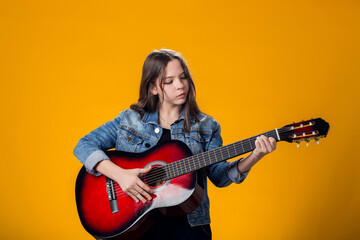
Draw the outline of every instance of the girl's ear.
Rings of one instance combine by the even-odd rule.
[[[159,92],[158,91],[157,86],[151,83],[150,84],[150,90],[153,95],[158,95]]]

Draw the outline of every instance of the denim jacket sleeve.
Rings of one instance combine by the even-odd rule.
[[[245,180],[246,176],[247,176],[249,171],[242,173],[239,171],[237,167],[239,159],[229,163],[229,162],[225,161],[212,165],[208,169],[209,173],[208,177],[215,186],[220,187],[225,187],[229,185],[234,182],[235,183],[240,183]],[[219,123],[215,121],[216,123],[215,129],[212,136],[211,141],[209,141],[205,147],[205,150],[208,151],[219,147],[223,145],[221,134],[221,129]]]
[[[110,158],[105,154],[106,149],[107,150],[115,147],[116,143],[117,134],[117,130],[119,125],[119,117],[116,118],[108,122],[96,129],[91,132],[80,139],[74,150],[74,154],[81,163],[83,163],[87,171],[92,174],[96,175],[100,175],[94,168],[100,161],[105,160]]]

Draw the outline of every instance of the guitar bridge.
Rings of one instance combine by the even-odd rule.
[[[111,213],[115,213],[119,211],[119,209],[118,207],[116,193],[114,185],[114,181],[107,177],[106,178],[106,188],[109,201],[110,205]]]

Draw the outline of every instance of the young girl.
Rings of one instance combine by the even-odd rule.
[[[139,179],[139,175],[149,172],[151,168],[141,169],[124,169],[116,165],[110,160],[105,151],[114,147],[118,150],[129,152],[143,152],[157,145],[173,139],[184,142],[190,149],[193,155],[222,146],[219,123],[211,117],[201,112],[196,102],[195,86],[188,68],[180,54],[170,50],[162,49],[151,52],[144,61],[140,90],[139,100],[128,109],[120,112],[119,116],[96,129],[82,138],[74,149],[74,154],[85,166],[88,172],[95,175],[104,175],[117,182],[125,193],[135,201],[145,203],[152,200],[152,189]],[[245,158],[228,163],[224,161],[210,166],[201,174],[205,190],[202,202],[194,211],[184,216],[170,217],[159,214],[155,224],[143,235],[141,239],[211,239],[209,208],[209,201],[207,193],[207,178],[218,187],[225,187],[234,182],[241,183],[246,177],[251,167],[267,154],[273,151],[276,147],[275,139],[261,136],[255,142],[256,147],[252,153]]]

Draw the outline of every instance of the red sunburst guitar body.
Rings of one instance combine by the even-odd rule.
[[[154,191],[153,200],[146,203],[137,203],[130,197],[123,192],[117,183],[103,176],[97,177],[87,173],[83,166],[78,176],[76,184],[76,199],[79,215],[84,228],[95,237],[102,238],[111,238],[122,239],[132,237],[134,240],[136,233],[141,233],[144,228],[142,222],[146,220],[150,211],[157,208],[162,210],[163,213],[172,215],[188,213],[195,209],[202,199],[203,193],[203,189],[197,183],[197,177],[195,173],[191,172],[181,176],[168,180],[164,180],[164,174],[159,167],[190,156],[191,152],[186,145],[178,141],[173,141],[143,153],[129,153],[118,151],[108,151],[107,154],[115,164],[125,169],[144,168],[148,166],[153,166],[152,170],[148,173],[149,177],[142,180],[149,185]],[[138,227],[142,224],[141,230]],[[156,176],[157,180],[153,181]]]

